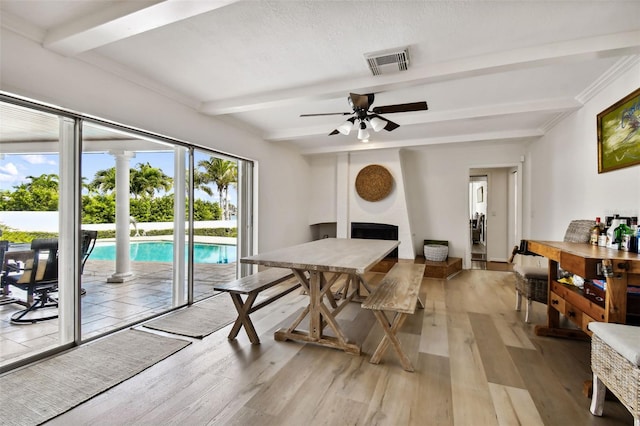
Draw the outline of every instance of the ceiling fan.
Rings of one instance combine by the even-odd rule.
[[[384,114],[415,111],[426,110],[428,109],[426,101],[383,106],[370,108],[374,101],[374,94],[372,93],[362,95],[353,93],[349,94],[348,101],[353,111],[349,112],[306,114],[300,114],[301,117],[332,115],[353,115],[328,135],[335,135],[339,133],[348,135],[358,120],[358,139],[364,142],[368,142],[369,134],[367,128],[370,127],[376,132],[383,130],[391,131],[399,127],[399,125],[379,115]]]

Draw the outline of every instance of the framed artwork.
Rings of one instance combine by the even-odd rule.
[[[597,115],[598,174],[631,166],[640,164],[640,88],[620,100]]]

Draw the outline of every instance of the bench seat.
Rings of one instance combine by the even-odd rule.
[[[240,328],[244,326],[246,332],[252,344],[259,344],[260,342],[254,327],[248,315],[282,297],[300,287],[300,283],[298,282],[254,306],[254,303],[260,292],[270,288],[287,280],[293,278],[293,274],[291,270],[280,268],[269,268],[251,275],[246,276],[228,283],[218,284],[214,285],[214,290],[229,293],[238,313],[238,317],[233,326],[228,337],[230,341],[236,338]],[[247,297],[244,301],[242,298],[243,295]]]
[[[417,306],[424,308],[424,304],[419,297],[419,293],[425,269],[425,264],[397,263],[385,276],[380,283],[372,292],[362,304],[362,308],[371,310],[386,333],[369,361],[374,364],[378,364],[391,342],[399,357],[403,368],[407,371],[414,371],[411,362],[402,349],[397,337],[397,333],[409,314],[414,314]],[[393,312],[393,320],[389,320],[385,312]]]

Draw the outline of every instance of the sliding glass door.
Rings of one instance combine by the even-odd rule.
[[[252,246],[253,163],[174,140],[4,95],[0,97],[0,130],[0,242],[3,267],[0,306],[0,372],[55,352],[130,326],[215,294],[213,285],[235,279],[240,271],[238,264],[239,250],[248,255]],[[52,318],[44,319],[45,308],[34,313],[43,319],[16,325],[10,317],[34,304],[34,295],[16,276],[33,267],[33,263],[54,266],[47,274],[54,282],[46,294],[52,301],[45,311],[53,312]],[[27,252],[22,258],[11,263],[19,269],[9,271],[5,264],[12,252]],[[38,251],[39,239],[54,243],[54,249]]]
[[[58,237],[60,233],[60,224],[64,223],[59,208],[59,203],[72,203],[68,192],[62,193],[61,189],[72,175],[62,173],[64,163],[61,157],[61,146],[74,146],[75,122],[67,117],[43,111],[0,102],[0,222],[2,262],[0,305],[0,366],[34,356],[73,342],[74,334],[63,326],[63,321],[69,320],[68,311],[73,312],[73,282],[61,286],[58,277],[59,271],[68,278],[67,269],[57,263],[58,249],[62,244]],[[66,261],[70,250],[65,250]],[[59,307],[54,306],[58,299]]]

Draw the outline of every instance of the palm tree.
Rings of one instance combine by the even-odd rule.
[[[165,192],[170,190],[173,184],[172,179],[161,170],[161,169],[153,167],[147,162],[146,164],[138,163],[136,169],[131,169],[130,174],[130,191],[134,198],[138,198],[138,196],[147,196],[151,198],[155,195],[156,191],[164,190]]]
[[[114,191],[116,187],[116,172],[115,167],[110,167],[112,168],[97,171],[93,179],[87,186],[90,192],[94,192],[107,193]]]
[[[168,192],[172,187],[172,178],[165,174],[161,169],[153,167],[148,162],[144,164],[138,163],[135,168],[130,168],[130,186],[129,191],[136,200],[140,196],[144,196],[153,197],[157,191],[163,190]],[[116,188],[116,171],[114,166],[108,169],[98,171],[88,186],[90,190],[104,193],[113,192]]]
[[[202,190],[212,197],[214,191],[207,185],[213,182],[216,186],[220,201],[220,206],[223,212],[223,221],[230,217],[228,204],[226,200],[228,193],[228,186],[237,182],[237,165],[235,162],[218,158],[211,157],[207,160],[202,160],[198,162],[198,167],[204,169],[202,172],[198,171],[194,174],[194,183],[197,188]]]

